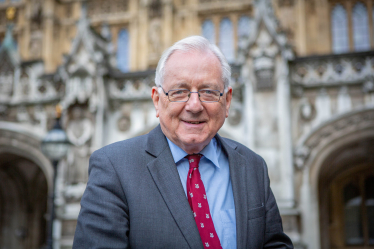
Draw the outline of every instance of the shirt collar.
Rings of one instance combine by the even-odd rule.
[[[215,138],[213,138],[209,143],[200,153],[201,154],[213,163],[216,167],[220,168],[218,161],[218,146],[217,142]],[[187,153],[178,146],[176,145],[171,141],[167,138],[168,143],[175,163],[177,163],[181,160],[186,156],[188,155]]]

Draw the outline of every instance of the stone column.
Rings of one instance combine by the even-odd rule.
[[[170,0],[163,0],[163,50],[164,50],[171,46],[172,44],[173,20],[173,8],[172,1]]]
[[[43,53],[42,57],[45,62],[45,67],[46,73],[51,72],[54,70],[53,59],[53,33],[54,19],[53,21],[54,13],[54,4],[52,0],[48,0],[44,2],[43,11],[44,26],[43,47]]]
[[[138,16],[139,18],[139,23],[138,30],[142,30],[139,32],[139,36],[138,41],[139,46],[137,51],[138,55],[138,69],[141,70],[146,70],[148,66],[148,1],[146,0],[141,0],[139,6]]]
[[[242,67],[241,74],[245,82],[244,86],[243,107],[244,105],[243,120],[247,120],[245,127],[245,137],[244,141],[246,146],[253,150],[256,150],[254,141],[255,139],[255,132],[254,127],[255,123],[254,106],[254,93],[253,78],[253,74],[251,69],[253,63],[252,59],[248,59],[244,67]]]
[[[297,26],[296,41],[296,45],[301,56],[305,55],[307,51],[306,44],[307,44],[306,37],[306,26],[305,7],[305,0],[298,0],[297,5],[297,14],[298,12],[297,21]]]
[[[138,16],[137,16],[139,9],[139,2],[136,0],[130,0],[129,5],[129,12],[131,16],[131,20],[129,22],[129,28],[128,26],[130,37],[129,46],[131,49],[129,50],[130,54],[130,71],[133,71],[137,69],[139,65],[138,64],[139,60],[138,53],[140,49],[139,49],[138,45],[139,41],[138,37],[140,32],[138,32],[139,28]]]
[[[320,248],[319,219],[318,202],[319,204],[317,190],[313,190],[312,184],[310,181],[309,168],[305,167],[303,171],[303,182],[300,193],[300,203],[299,207],[301,211],[302,227],[302,241],[310,248]]]
[[[188,25],[187,29],[188,31],[187,35],[189,36],[194,35],[200,35],[201,33],[200,21],[198,15],[198,1],[200,0],[189,0],[189,13],[186,17]]]
[[[281,195],[279,201],[279,205],[285,208],[294,208],[294,176],[292,152],[291,123],[290,87],[289,80],[289,69],[287,61],[284,58],[280,57],[278,63],[276,79],[277,77],[277,94],[276,92],[277,103],[279,138],[280,155],[279,156],[282,187]]]

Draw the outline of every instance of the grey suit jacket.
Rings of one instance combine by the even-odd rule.
[[[204,248],[190,207],[182,186],[179,175],[166,139],[159,125],[148,134],[112,144],[94,152],[90,159],[88,184],[81,201],[81,207],[74,239],[73,249],[89,248],[194,248]],[[283,233],[281,219],[273,194],[270,188],[267,167],[262,158],[241,144],[217,135],[217,139],[221,144],[228,157],[235,205],[237,238],[237,248],[293,248],[290,239]]]

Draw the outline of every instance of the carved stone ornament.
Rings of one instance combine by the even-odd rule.
[[[66,93],[64,99],[61,103],[64,108],[66,108],[71,105],[76,101],[81,104],[85,103],[93,94],[93,89],[94,87],[92,78],[88,76],[82,77],[74,76],[76,77],[69,78],[66,84]]]
[[[373,92],[374,90],[374,84],[373,80],[370,80],[366,81],[363,85],[363,92],[367,93],[369,92]]]
[[[17,119],[19,122],[23,122],[27,123],[30,122],[30,116],[28,111],[26,107],[24,106],[19,106],[17,109]]]
[[[149,100],[151,96],[151,90],[154,85],[154,71],[151,71],[144,75],[134,78],[127,78],[112,80],[109,81],[109,93],[110,99],[115,100],[117,99],[129,101],[130,100]]]
[[[228,119],[229,124],[234,126],[239,125],[242,119],[242,113],[241,108],[236,107],[232,107],[229,114]]]
[[[80,106],[74,106],[71,110],[70,115],[70,119],[68,122],[66,130],[67,135],[70,141],[74,146],[72,146],[68,154],[67,159],[68,166],[67,173],[69,181],[68,184],[72,184],[83,183],[87,182],[88,178],[88,173],[87,169],[90,152],[90,140],[93,134],[94,130],[94,125],[90,119],[85,116],[85,113],[88,113],[87,108]]]
[[[28,50],[30,54],[28,55],[32,58],[40,58],[42,54],[42,37],[37,37],[30,39],[29,50]]]
[[[274,85],[274,58],[279,51],[278,47],[274,43],[273,45],[273,40],[271,36],[267,31],[263,29],[260,32],[256,42],[250,53],[253,58],[254,68],[255,73],[257,82],[257,90],[263,90],[272,89]]]
[[[131,118],[128,116],[122,116],[118,119],[117,124],[118,128],[120,131],[125,132],[129,130],[131,126]]]
[[[149,27],[148,38],[149,36],[149,46],[150,50],[149,59],[152,62],[156,62],[160,56],[162,52],[162,36],[161,38],[162,30],[162,23],[160,18],[155,18],[151,20]]]
[[[13,89],[13,74],[0,74],[0,96],[5,96],[10,97],[8,96],[12,95]]]
[[[272,89],[274,84],[274,70],[272,69],[260,69],[255,72],[256,77],[257,81],[257,90],[261,90]]]
[[[353,57],[345,57],[341,55],[335,55],[322,59],[317,57],[299,61],[296,59],[292,64],[290,72],[291,72],[291,82],[294,84],[299,84],[306,87],[327,86],[331,85],[332,86],[344,84],[361,84],[371,78],[374,72],[374,68],[372,66],[372,57],[368,55],[361,56],[357,55],[357,58]]]
[[[295,149],[294,156],[294,163],[297,168],[301,169],[304,165],[306,160],[309,156],[310,152],[309,148],[305,146],[301,146],[303,147],[298,147]]]
[[[328,144],[329,142],[356,132],[369,129],[374,129],[374,109],[363,109],[351,113],[342,115],[337,118],[330,121],[312,131],[304,136],[303,137],[298,144],[294,152],[294,163],[297,168],[301,168],[308,164],[312,159],[312,155],[316,155],[318,151],[322,150],[324,145]]]
[[[303,119],[308,121],[312,119],[315,115],[316,112],[314,107],[309,101],[307,98],[304,98],[300,106],[300,114]]]
[[[88,16],[90,17],[94,17],[106,15],[111,15],[128,11],[129,4],[129,0],[89,0],[91,1],[87,1],[87,8]]]
[[[84,116],[84,111],[79,107],[73,107],[72,112],[71,111],[72,118],[69,122],[67,126],[66,132],[70,142],[76,146],[81,146],[88,142],[88,141],[92,136],[94,129],[93,125],[91,120],[85,117]]]
[[[304,90],[302,86],[298,85],[293,85],[291,89],[292,95],[297,98],[300,98],[304,96]]]
[[[79,200],[82,196],[86,188],[86,184],[84,183],[77,183],[79,184],[69,185],[64,188],[64,196],[65,198],[75,200]]]

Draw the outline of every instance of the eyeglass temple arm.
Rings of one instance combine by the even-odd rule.
[[[165,92],[163,88],[161,86],[157,86],[162,89],[165,95],[168,96],[168,92]]]

